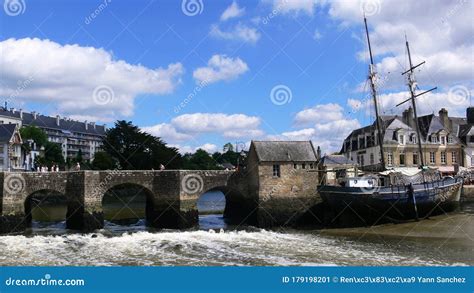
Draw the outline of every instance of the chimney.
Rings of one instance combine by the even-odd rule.
[[[23,119],[23,110],[21,109],[19,110],[20,114],[20,119]]]
[[[96,123],[95,122],[91,122],[91,126],[92,124],[94,131],[96,128]]]
[[[88,130],[88,123],[87,119],[84,123],[85,125],[85,129]]]
[[[402,116],[404,123],[405,123],[410,126],[410,127],[415,128],[414,115],[413,108],[411,107],[407,108],[409,109],[404,110]]]
[[[439,116],[440,120],[443,125],[443,126],[449,130],[451,129],[450,124],[450,123],[448,115],[448,111],[444,108],[442,108],[439,112]]]
[[[320,160],[321,158],[321,150],[319,145],[317,148],[317,160]]]
[[[32,113],[33,115],[33,117],[36,121],[37,117],[37,113],[38,112],[34,111]]]
[[[58,115],[56,115],[56,125],[59,126],[60,124],[60,116]]]

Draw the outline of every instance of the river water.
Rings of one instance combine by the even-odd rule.
[[[423,266],[428,265],[474,265],[474,204],[465,204],[459,212],[435,217],[418,222],[363,228],[321,230],[304,230],[284,229],[266,230],[248,226],[234,226],[225,224],[222,214],[211,214],[222,209],[225,204],[221,194],[212,192],[202,197],[198,205],[201,213],[199,228],[187,230],[156,230],[144,226],[144,220],[132,220],[125,224],[114,219],[107,221],[103,230],[85,234],[66,230],[64,221],[55,222],[33,221],[33,228],[22,234],[0,236],[0,265],[36,265],[147,266],[235,266],[262,265],[266,266],[379,265]],[[137,202],[130,213],[140,216],[143,211]],[[115,215],[124,213],[124,206],[115,208]],[[42,210],[55,211],[60,214],[59,209],[43,206]],[[44,220],[38,213],[33,218]],[[113,204],[109,211],[114,209]]]

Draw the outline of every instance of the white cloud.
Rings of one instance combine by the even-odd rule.
[[[2,78],[0,86],[0,95],[14,99],[16,103],[27,102],[34,102],[46,104],[55,103],[55,109],[62,114],[70,116],[75,115],[86,116],[102,121],[108,121],[121,116],[132,116],[134,109],[134,98],[139,94],[157,94],[161,95],[172,93],[179,83],[184,70],[180,63],[171,64],[164,68],[151,69],[141,65],[132,65],[122,60],[115,60],[110,52],[100,48],[84,47],[77,45],[64,45],[48,40],[26,38],[24,39],[10,39],[0,42],[0,74]],[[98,86],[105,86],[109,89],[104,96],[94,98],[93,93]],[[21,87],[18,85],[26,81],[31,81]]]
[[[194,153],[199,149],[200,149],[204,150],[210,154],[212,154],[218,150],[218,148],[215,144],[209,143],[205,143],[205,144],[195,147],[188,145],[171,144],[168,146],[172,147],[177,148],[179,152],[180,153],[184,155],[184,154],[189,153]]]
[[[208,66],[198,68],[193,72],[193,76],[198,82],[202,82],[211,83],[223,80],[227,81],[235,79],[242,74],[248,71],[248,67],[246,63],[239,58],[232,58],[225,55],[213,55],[208,62]]]
[[[166,142],[170,141],[175,142],[180,141],[184,141],[192,139],[192,135],[187,134],[178,132],[172,125],[166,123],[162,123],[156,125],[147,127],[143,127],[142,130],[148,133],[161,138]]]
[[[377,72],[388,77],[381,90],[399,90],[404,86],[405,82],[400,74],[407,66],[405,42],[405,32],[408,38],[414,64],[425,61],[426,63],[416,75],[421,85],[438,85],[446,88],[458,83],[471,86],[474,75],[472,69],[472,53],[474,49],[472,38],[474,31],[472,24],[472,12],[474,8],[474,1],[431,1],[429,6],[422,2],[388,0],[386,1],[372,1],[372,12],[368,19],[370,33],[373,52],[376,56]],[[367,0],[359,1],[335,1],[330,4],[329,14],[333,18],[340,21],[343,26],[352,25],[362,26],[362,7],[371,1]],[[359,58],[368,59],[368,53],[364,51],[359,52]],[[366,49],[365,38],[361,26],[360,39]]]
[[[245,25],[239,23],[231,29],[227,31],[222,31],[218,25],[212,25],[211,28],[210,35],[216,38],[220,39],[238,41],[242,41],[242,42],[254,44],[260,39],[261,35],[256,28]]]
[[[353,130],[360,127],[360,122],[356,119],[349,119],[344,116],[344,108],[338,104],[332,103],[327,104],[320,104],[308,109],[302,110],[295,115],[295,123],[297,126],[312,125],[309,127],[292,131],[283,132],[277,135],[267,135],[267,139],[274,140],[312,140],[314,144],[320,146],[323,152],[328,153],[340,150],[342,142],[347,135]]]
[[[438,93],[429,93],[416,98],[418,116],[434,113],[437,114],[441,108],[447,108],[449,116],[465,117],[466,108],[470,106],[470,97],[473,89],[461,87],[461,91],[452,91],[457,87],[453,87],[451,90],[447,89]],[[408,108],[412,102],[408,102],[401,106],[396,107],[397,104],[406,100],[411,95],[406,91],[400,91],[402,92],[388,93],[379,95],[378,100],[381,114],[392,115],[401,114],[404,109]],[[373,103],[371,99],[360,100],[354,99],[348,99],[347,103],[352,108],[353,112],[362,112],[373,117],[374,109]]]
[[[260,128],[260,118],[255,116],[249,116],[242,114],[206,113],[195,113],[191,114],[185,114],[175,117],[168,123],[163,123],[151,126],[142,127],[142,130],[156,136],[160,137],[167,143],[174,145],[182,145],[182,142],[196,142],[200,136],[208,134],[221,136],[228,139],[251,139],[262,136],[263,132]],[[211,150],[210,145],[204,145],[207,150]]]
[[[304,13],[309,15],[313,14],[316,6],[319,2],[323,2],[325,1],[307,0],[271,0],[269,1],[267,0],[263,2],[271,2],[274,11],[284,13],[282,14],[294,13],[298,14],[299,13]]]
[[[220,18],[221,21],[226,21],[229,19],[239,17],[243,15],[245,11],[245,8],[240,8],[237,3],[236,1],[233,1],[231,5],[228,7],[226,9],[222,14]]]
[[[295,115],[295,124],[300,125],[306,125],[315,123],[320,122],[324,122],[331,121],[344,118],[343,112],[343,108],[339,104],[333,103],[329,103],[327,104],[323,104],[317,105],[311,108],[306,109],[299,112]]]

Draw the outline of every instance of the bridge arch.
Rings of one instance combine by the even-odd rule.
[[[155,203],[155,194],[150,188],[138,183],[126,182],[120,182],[122,183],[111,184],[101,195],[101,203],[104,215],[104,219],[114,222],[119,222],[123,223],[128,222],[131,220],[146,219],[148,224],[153,214]]]
[[[24,209],[24,222],[26,227],[31,227],[32,225],[34,214],[38,214],[40,218],[46,222],[55,222],[59,220],[63,220],[67,221],[68,215],[73,212],[73,208],[71,205],[71,199],[63,192],[58,191],[57,189],[45,188],[41,189],[37,188],[32,192],[26,194],[23,201]],[[64,206],[64,212],[57,208]]]

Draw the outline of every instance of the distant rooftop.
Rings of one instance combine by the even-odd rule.
[[[259,161],[266,162],[300,162],[317,161],[317,155],[311,141],[252,141],[252,143],[255,148]]]
[[[325,165],[356,165],[356,162],[348,158],[347,158],[343,155],[326,155],[321,159],[321,163]]]
[[[38,113],[34,112],[26,112],[21,110],[9,109],[5,109],[4,107],[0,107],[0,116],[15,118],[22,120],[23,125],[29,125],[36,126],[41,128],[45,128],[63,131],[96,135],[105,135],[106,129],[104,125],[97,125],[93,122],[83,122],[65,118],[42,115]]]
[[[0,125],[0,143],[5,143],[9,142],[13,135],[17,126],[16,124],[2,124],[4,125]]]

